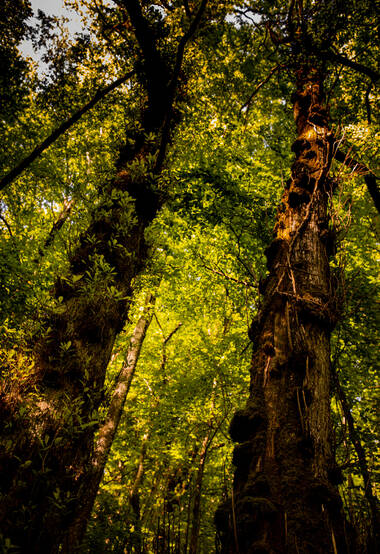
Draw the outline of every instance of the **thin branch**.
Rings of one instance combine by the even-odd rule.
[[[249,9],[245,9],[243,10],[238,8],[234,8],[234,13],[238,15],[244,22],[244,19],[248,20],[256,29],[262,29],[262,26],[259,24],[254,20],[254,16],[250,16],[249,14],[252,13],[256,13]]]
[[[242,356],[249,347],[249,346],[253,344],[254,343],[250,340],[249,340],[245,347],[243,349],[240,353],[239,355]]]
[[[90,101],[76,112],[67,120],[63,123],[55,130],[24,159],[14,168],[0,180],[0,191],[2,189],[13,181],[53,143],[85,114],[110,92],[128,80],[136,72],[133,70],[120,78],[119,78],[104,88],[98,91]]]
[[[371,107],[369,97],[373,84],[373,82],[371,82],[367,88],[365,98],[365,103],[367,114],[367,120],[368,124],[371,124]]]
[[[213,273],[232,281],[245,286],[246,287],[253,287],[257,286],[247,281],[242,281],[236,278],[229,275],[228,275],[220,269],[216,269],[211,267],[206,264],[204,259],[198,253],[198,255],[202,262],[203,267]]]
[[[180,328],[182,326],[182,322],[179,322],[176,326],[169,334],[164,340],[164,344],[168,344],[167,343]]]
[[[371,196],[375,206],[380,215],[380,193],[379,189],[377,185],[377,178],[373,172],[366,166],[353,158],[338,148],[335,152],[335,159],[343,164],[348,167],[353,169],[353,171],[363,176],[369,192]]]
[[[163,383],[166,384],[167,380],[165,372],[166,364],[167,361],[166,346],[169,341],[174,335],[181,327],[183,322],[179,322],[174,329],[170,332],[168,336],[166,337],[163,336],[162,349],[162,355],[160,367],[160,372],[163,376]],[[156,319],[158,323],[157,315]],[[162,327],[161,330],[163,332]]]
[[[159,320],[156,313],[154,312],[153,316],[155,319],[162,334],[164,337],[164,332]]]
[[[154,312],[153,316],[155,319],[162,334],[163,338],[163,345],[166,345],[172,337],[179,329],[182,325],[182,322],[179,322],[174,329],[170,332],[168,336],[165,337],[163,328],[158,318],[156,313]]]
[[[238,252],[236,255],[236,260],[242,265],[249,275],[252,278],[256,285],[255,284],[256,288],[258,285],[258,281],[257,277],[253,272],[252,270],[242,258],[240,253],[241,251],[240,245],[240,241],[244,228],[242,229],[240,234],[238,234],[232,225],[233,224],[229,224],[228,227],[231,230],[235,237],[237,241]]]
[[[14,252],[20,264],[21,264],[21,262],[20,255],[18,250],[18,246],[16,242],[15,237],[13,233],[10,225],[6,219],[1,213],[0,215],[0,220],[3,221],[3,222],[7,229],[10,236],[10,240],[11,240],[14,246]]]
[[[59,215],[57,219],[54,223],[47,237],[43,246],[43,250],[49,247],[53,241],[56,235],[70,215],[72,208],[74,204],[74,199],[68,200],[65,199],[63,208]]]
[[[183,0],[183,3],[186,15],[188,16],[186,17],[191,17],[191,11],[189,5],[188,0]]]
[[[2,220],[5,225],[8,231],[10,236],[13,240],[14,237],[11,228],[9,224],[4,216],[0,215],[0,219]]]
[[[245,103],[240,109],[240,112],[247,108],[247,114],[250,107],[250,105],[252,101],[255,96],[259,91],[271,78],[275,72],[284,67],[283,64],[278,64],[272,68],[266,78],[259,83],[254,90],[247,101]]]
[[[45,254],[46,249],[51,245],[55,238],[57,234],[69,217],[74,203],[74,199],[68,200],[65,199],[63,209],[59,214],[57,219],[52,226],[52,227],[46,238],[44,243],[38,250],[38,256],[35,257],[33,261],[37,264],[41,261],[41,259]]]

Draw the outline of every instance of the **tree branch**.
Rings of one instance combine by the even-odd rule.
[[[0,220],[3,221],[3,222],[6,227],[11,238],[13,239],[13,234],[11,228],[9,224],[4,216],[0,215]]]
[[[247,281],[243,281],[236,278],[227,274],[222,270],[218,267],[218,269],[213,268],[207,265],[205,261],[199,253],[198,252],[198,256],[202,262],[203,267],[209,271],[210,271],[215,274],[223,277],[228,280],[232,281],[245,286],[246,287],[255,287],[255,285]]]
[[[182,326],[182,322],[179,322],[176,326],[169,334],[164,340],[163,342],[166,344],[180,328]]]
[[[352,60],[343,55],[333,51],[329,52],[329,58],[335,61],[358,72],[366,75],[371,78],[374,84],[380,79],[380,73],[358,62]]]
[[[246,107],[248,112],[251,103],[254,97],[258,92],[271,78],[276,71],[277,71],[284,66],[282,64],[278,64],[272,68],[266,78],[259,83],[254,90],[247,101],[245,103],[240,109],[240,111],[243,111]]]
[[[367,121],[370,126],[371,122],[371,107],[369,97],[373,84],[373,82],[371,82],[368,86],[366,92],[365,99],[365,103],[367,114]]]
[[[183,0],[183,3],[186,15],[189,17],[191,16],[191,13],[189,5],[188,0]]]
[[[134,70],[117,79],[109,85],[98,91],[90,101],[76,112],[56,129],[25,158],[14,168],[0,180],[0,190],[4,189],[9,184],[17,178],[27,168],[53,143],[74,124],[86,113],[110,92],[128,80],[135,72]]]
[[[208,0],[202,0],[199,9],[191,23],[187,32],[184,33],[178,45],[176,59],[171,80],[168,86],[168,113],[163,127],[161,145],[157,157],[156,165],[155,169],[158,170],[161,168],[165,154],[166,148],[169,141],[169,134],[171,115],[171,110],[174,99],[185,49],[187,43],[195,33],[205,10]]]
[[[338,148],[335,152],[335,159],[343,164],[348,167],[353,169],[354,172],[358,173],[363,176],[369,193],[379,214],[380,214],[380,193],[379,189],[377,185],[377,179],[374,173],[366,166],[353,158]]]
[[[163,376],[163,383],[166,384],[167,380],[165,372],[166,365],[167,359],[166,350],[166,346],[167,344],[177,331],[181,328],[183,322],[179,322],[173,330],[171,331],[167,337],[163,336],[162,349],[162,355],[160,367],[160,372]],[[163,330],[161,326],[160,325],[160,328],[163,334]],[[159,324],[158,319],[156,315],[156,319]]]
[[[51,245],[54,240],[57,233],[62,227],[69,216],[71,212],[72,208],[74,204],[74,199],[68,200],[64,199],[64,205],[62,210],[59,214],[57,219],[54,223],[44,243],[43,247],[40,251],[40,255],[43,255],[43,251]]]

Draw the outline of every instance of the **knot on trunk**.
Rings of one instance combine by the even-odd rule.
[[[309,322],[313,321],[319,325],[324,327],[331,331],[336,324],[337,318],[338,316],[335,304],[329,299],[325,299],[307,294],[302,297],[297,297],[297,305],[299,309],[300,318],[305,322]]]
[[[288,244],[286,240],[279,238],[275,238],[271,243],[265,250],[264,253],[267,258],[267,267],[269,272],[273,266],[276,259],[281,250],[287,251],[288,247]]]
[[[261,402],[257,398],[254,400],[249,400],[246,407],[237,411],[234,415],[230,424],[229,433],[234,442],[243,443],[251,439],[261,430],[265,428],[266,422],[264,407],[261,406]]]
[[[299,138],[294,141],[292,145],[291,149],[295,154],[296,156],[300,156],[299,155],[302,151],[310,149],[311,145],[309,141],[305,139]]]
[[[310,111],[308,119],[310,123],[314,124],[320,127],[326,127],[328,123],[328,114],[326,109],[318,105],[314,105]]]

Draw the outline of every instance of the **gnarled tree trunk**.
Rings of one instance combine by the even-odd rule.
[[[263,305],[251,329],[254,351],[251,370],[250,396],[245,408],[236,413],[231,423],[230,434],[236,444],[233,460],[236,467],[232,500],[218,508],[216,520],[225,553],[293,553],[298,554],[355,552],[350,544],[336,484],[339,478],[332,450],[332,431],[330,419],[330,334],[336,320],[335,286],[329,267],[329,254],[334,246],[334,235],[328,215],[328,200],[332,187],[329,172],[332,156],[332,143],[328,127],[327,113],[323,103],[323,68],[305,64],[296,71],[296,91],[293,98],[297,137],[293,145],[295,156],[290,179],[286,186],[278,212],[273,241],[266,252],[269,275],[262,284]]]

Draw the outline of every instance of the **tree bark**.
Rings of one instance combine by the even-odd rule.
[[[78,506],[70,526],[65,533],[65,537],[62,553],[74,551],[76,545],[81,544],[96,497],[112,445],[123,411],[126,399],[130,388],[145,336],[153,316],[152,307],[155,300],[149,293],[146,300],[145,312],[139,319],[131,337],[126,357],[116,381],[107,416],[99,431],[89,471],[84,479],[82,489],[81,502]]]
[[[291,553],[298,554],[355,552],[346,537],[348,533],[337,488],[337,474],[332,448],[332,429],[330,419],[330,334],[336,322],[337,312],[334,281],[330,273],[328,257],[334,248],[334,233],[328,216],[328,200],[333,184],[329,176],[332,150],[326,109],[323,104],[323,69],[304,62],[296,71],[296,90],[293,99],[297,136],[292,149],[296,153],[291,175],[279,206],[273,241],[266,252],[269,275],[262,284],[263,305],[249,332],[254,345],[251,373],[250,396],[245,408],[236,413],[231,423],[230,432],[232,439],[238,443],[234,450],[233,461],[236,467],[232,500],[219,507],[215,517],[221,537],[224,553]]]

